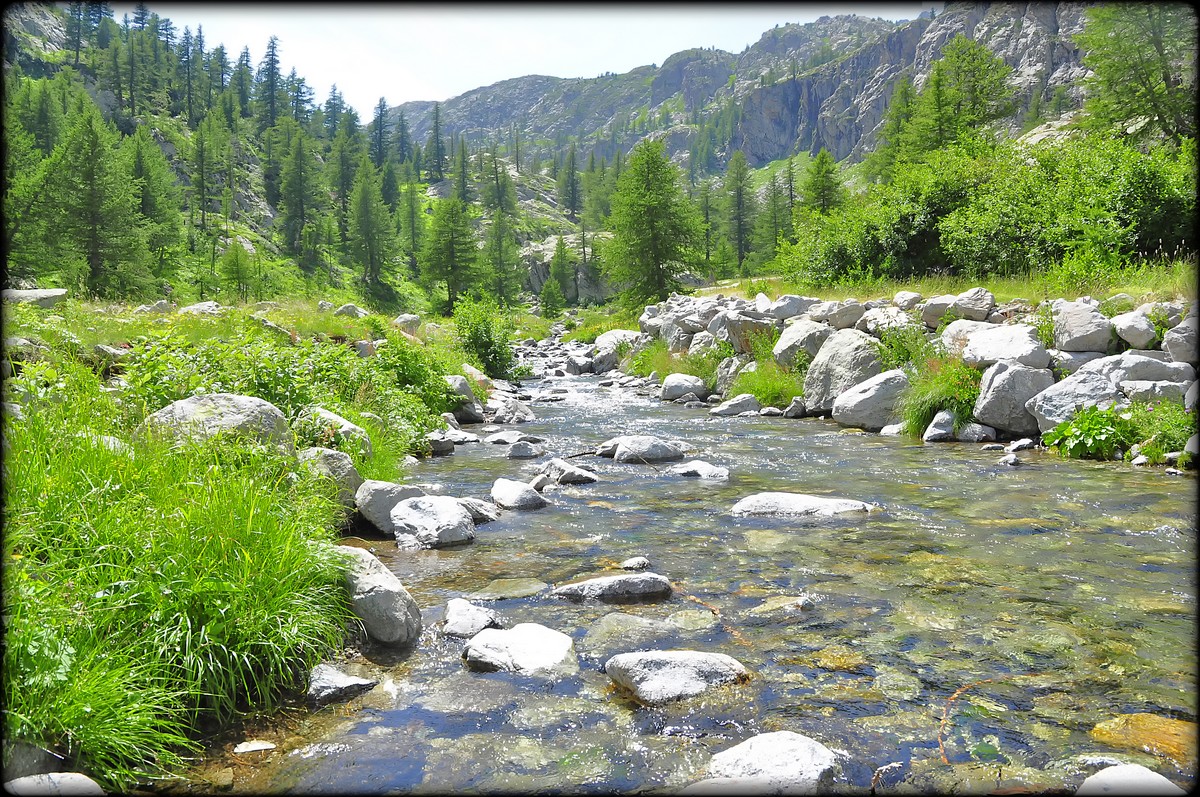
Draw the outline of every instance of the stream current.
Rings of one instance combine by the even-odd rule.
[[[729,468],[728,481],[668,476],[667,465],[622,464],[588,455],[571,460],[596,468],[600,482],[546,490],[552,505],[536,511],[503,511],[499,520],[478,526],[473,544],[442,550],[401,551],[386,538],[365,542],[398,576],[423,610],[425,630],[412,652],[346,669],[382,680],[368,695],[314,713],[237,787],[258,792],[672,791],[700,779],[711,755],[760,733],[787,729],[812,737],[840,754],[837,782],[853,793],[904,782],[930,790],[1061,787],[1097,769],[1097,757],[1144,764],[1188,787],[1194,775],[1168,758],[1108,746],[1088,736],[1095,724],[1132,712],[1196,721],[1196,480],[1116,463],[1065,461],[1041,450],[1022,451],[1018,468],[997,464],[1002,453],[965,443],[924,444],[909,438],[863,434],[817,419],[719,418],[614,387],[589,375],[548,380],[532,388],[568,387],[560,402],[532,401],[537,421],[509,427],[544,438],[545,458],[506,460],[504,445],[470,444],[414,467],[409,480],[449,495],[486,497],[495,478],[532,479],[545,459],[582,452],[617,434],[649,434],[689,444],[686,456]],[[554,678],[468,671],[461,657],[464,642],[438,630],[448,598],[465,597],[499,612],[507,627],[529,621],[572,635],[581,666],[577,675]],[[614,653],[648,649],[693,649],[731,654],[753,672],[750,681],[662,707],[642,707],[610,684],[602,665]],[[617,562],[642,555],[676,587],[664,601],[632,604],[574,603],[550,596],[547,584],[619,572]],[[765,490],[854,498],[883,506],[879,512],[820,522],[730,515],[735,501]],[[800,610],[793,599],[806,593],[813,606]]]

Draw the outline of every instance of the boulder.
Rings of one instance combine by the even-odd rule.
[[[709,414],[715,416],[735,416],[745,412],[758,412],[762,405],[754,395],[749,393],[742,393],[719,404],[710,410]]]
[[[1102,375],[1092,372],[1076,372],[1065,379],[1048,387],[1026,402],[1025,409],[1037,419],[1038,431],[1044,433],[1072,417],[1079,408],[1091,406],[1108,407],[1124,398],[1115,385]]]
[[[711,323],[708,331],[718,340],[727,340],[733,347],[735,352],[739,354],[753,354],[752,342],[753,338],[773,335],[775,327],[771,321],[752,317],[742,312],[735,312],[725,311],[725,317],[724,324],[717,333],[712,332]]]
[[[1183,403],[1184,396],[1190,385],[1196,382],[1180,382],[1161,380],[1126,380],[1118,383],[1118,390],[1130,401],[1149,403],[1163,401],[1169,401],[1177,403]]]
[[[603,602],[622,603],[668,598],[672,590],[671,582],[663,576],[650,572],[642,572],[599,577],[560,585],[552,590],[552,595],[578,601],[587,600],[598,600]]]
[[[923,297],[920,293],[909,291],[899,291],[894,296],[892,301],[895,306],[901,310],[907,311],[915,308],[921,301]]]
[[[868,309],[853,327],[877,337],[885,330],[919,326],[917,322],[907,313],[895,307],[888,305]]]
[[[31,289],[27,290],[13,289],[4,289],[0,294],[5,302],[22,303],[33,304],[42,308],[51,308],[67,297],[67,289],[62,288],[54,289]]]
[[[950,441],[955,439],[954,429],[955,415],[950,410],[942,410],[936,413],[922,435],[922,441],[927,442],[933,442]]]
[[[178,310],[179,314],[184,315],[205,315],[214,316],[219,315],[223,312],[223,308],[215,301],[205,301],[183,307]]]
[[[328,664],[318,664],[312,669],[307,695],[308,702],[316,708],[335,702],[347,700],[374,687],[379,682],[349,675]]]
[[[1111,343],[1113,331],[1112,323],[1095,307],[1089,304],[1077,301],[1056,300],[1051,304],[1055,331],[1055,348],[1065,351],[1106,351]]]
[[[1119,354],[1098,358],[1083,364],[1077,369],[1076,374],[1093,373],[1106,377],[1114,386],[1124,381],[1157,381],[1190,382],[1196,378],[1195,369],[1186,362],[1164,361],[1140,352],[1128,351]]]
[[[754,364],[754,360],[752,356],[745,354],[738,354],[722,361],[718,366],[715,387],[715,393],[724,394],[737,376],[742,370]]]
[[[442,430],[434,430],[424,434],[423,439],[428,445],[432,456],[445,456],[454,454],[455,444],[447,432]]]
[[[844,513],[871,512],[872,505],[852,499],[829,498],[805,494],[782,492],[764,492],[749,496],[738,501],[731,510],[732,514],[738,517],[751,516],[776,516],[789,517],[812,516],[829,517]]]
[[[456,446],[461,445],[480,442],[481,438],[475,434],[461,430],[461,428],[448,428],[445,430],[441,430],[443,437],[448,440]]]
[[[514,424],[531,422],[535,420],[536,416],[530,407],[518,399],[500,395],[496,395],[488,400],[487,408],[494,411],[492,422],[498,424]]]
[[[660,395],[661,401],[670,401],[681,397],[689,393],[695,394],[698,399],[702,399],[709,394],[703,379],[689,374],[677,373],[667,374],[662,384]]]
[[[103,797],[107,794],[100,785],[86,775],[76,772],[52,772],[28,775],[7,780],[3,784],[4,792],[15,797],[67,797]]]
[[[475,395],[469,381],[463,375],[444,375],[445,380],[453,392],[463,397],[463,401],[453,412],[456,419],[461,423],[483,423],[485,419],[482,407]]]
[[[995,306],[995,300],[992,293],[981,287],[975,287],[957,295],[948,307],[947,312],[955,314],[958,318],[975,321],[985,321]]]
[[[354,343],[357,355],[362,358],[368,358],[376,355],[377,349],[375,342],[371,340],[361,340]]]
[[[559,484],[582,484],[596,482],[599,478],[589,471],[574,465],[561,458],[554,458],[541,467],[541,472]]]
[[[137,314],[148,313],[166,313],[171,311],[172,307],[171,303],[165,299],[161,299],[149,305],[140,305],[132,311]]]
[[[596,338],[594,344],[598,349],[602,350],[607,349],[614,350],[623,342],[632,346],[642,334],[638,331],[625,329],[613,329],[600,334]]]
[[[932,329],[937,328],[951,305],[958,297],[953,294],[943,294],[927,300],[922,310],[921,319],[926,326]]]
[[[789,367],[793,365],[801,352],[805,353],[810,361],[816,356],[822,345],[834,330],[826,324],[816,322],[806,318],[800,318],[785,326],[772,351],[775,361],[782,366]]]
[[[564,371],[569,375],[579,375],[592,372],[592,362],[591,358],[579,355],[569,355],[563,364]]]
[[[729,472],[727,468],[716,466],[701,460],[691,460],[691,461],[674,465],[669,468],[667,472],[671,474],[687,477],[695,477],[705,479],[714,479],[719,480],[728,478]]]
[[[335,413],[317,406],[310,406],[300,412],[292,425],[304,428],[314,427],[320,431],[318,438],[330,448],[341,450],[348,448],[358,448],[365,457],[372,456],[372,444],[368,433],[362,428]]]
[[[821,301],[817,298],[800,296],[791,294],[785,294],[776,299],[769,307],[766,312],[774,318],[781,320],[798,316],[806,312],[813,306]]]
[[[347,558],[347,565],[343,573],[343,579],[349,595],[352,612],[361,621],[366,632],[371,639],[382,644],[400,646],[416,642],[422,630],[421,610],[394,573],[369,551],[354,546],[337,546],[336,550]]]
[[[962,351],[962,359],[966,364],[981,370],[1000,361],[1014,361],[1035,369],[1046,369],[1050,363],[1050,354],[1038,338],[1034,327],[1025,324],[1001,325],[990,325],[986,328],[975,331],[968,335],[966,345]]]
[[[347,303],[338,307],[333,314],[336,316],[348,316],[354,318],[364,318],[370,315],[369,311],[363,309],[352,303]]]
[[[355,504],[360,514],[376,528],[385,533],[394,535],[395,529],[391,520],[391,510],[402,500],[424,495],[424,491],[412,485],[404,485],[378,480],[363,480],[355,493]]]
[[[855,299],[847,299],[826,310],[824,319],[835,331],[854,327],[863,316],[867,308]],[[814,316],[812,320],[821,320]]]
[[[1183,321],[1167,332],[1163,339],[1162,347],[1170,356],[1172,361],[1184,363],[1195,363],[1199,362],[1197,343],[1197,316],[1193,314],[1186,317]]]
[[[1085,364],[1105,356],[1104,352],[1067,352],[1056,349],[1048,349],[1051,359],[1051,367],[1056,373],[1066,375],[1074,373]]]
[[[996,326],[986,322],[963,319],[957,319],[946,325],[940,336],[941,345],[949,353],[955,355],[961,355],[971,336],[977,333],[990,330]]]
[[[545,449],[527,442],[520,441],[510,445],[505,454],[506,458],[513,459],[530,459],[539,457],[545,454]]]
[[[516,430],[504,430],[506,431],[496,432],[484,438],[483,442],[492,444],[507,445],[511,445],[518,442],[535,443],[539,443],[543,442],[543,438],[532,435]]]
[[[1119,764],[1106,767],[1084,779],[1075,792],[1076,797],[1088,797],[1095,795],[1183,795],[1187,792],[1163,776],[1139,764]]]
[[[442,631],[446,636],[469,638],[474,636],[485,628],[500,627],[500,621],[495,612],[488,608],[477,606],[462,598],[451,598],[447,603]]]
[[[701,331],[693,334],[688,350],[689,356],[695,356],[716,348],[717,341],[715,337],[706,331]]]
[[[835,400],[839,394],[881,372],[878,343],[868,335],[858,330],[842,329],[831,334],[812,361],[806,374],[803,389],[806,409],[811,415],[831,411]]]
[[[420,316],[413,314],[401,314],[391,321],[392,325],[409,335],[416,335],[421,322]]]
[[[458,502],[468,511],[474,524],[478,525],[497,520],[499,516],[499,509],[493,502],[471,497],[457,497]]]
[[[714,755],[707,766],[707,772],[711,777],[726,778],[751,778],[763,781],[773,789],[794,793],[812,793],[820,786],[829,786],[836,767],[836,756],[828,747],[807,736],[789,731],[778,731],[756,735]]]
[[[892,421],[897,400],[909,386],[908,376],[903,369],[893,369],[872,377],[840,393],[833,402],[832,417],[840,425],[861,428],[868,431],[877,431]]]
[[[572,639],[566,634],[535,623],[520,623],[509,629],[484,628],[470,639],[462,654],[469,669],[480,671],[503,671],[531,675],[573,674],[579,669]]]
[[[683,459],[683,453],[677,446],[653,436],[643,435],[626,435],[612,438],[597,447],[596,454],[603,457],[611,457],[617,462],[652,463],[666,461],[675,461]]]
[[[159,436],[179,441],[186,439],[201,440],[224,434],[243,435],[255,442],[273,445],[288,455],[295,452],[292,433],[282,412],[272,404],[256,397],[225,393],[215,393],[195,396],[174,402],[146,417],[135,431],[134,437]]]
[[[725,654],[686,650],[634,652],[619,654],[605,661],[604,670],[613,682],[630,691],[639,702],[648,705],[657,705],[698,695],[711,688],[730,683],[743,683],[749,679],[749,673],[743,665],[735,659]]]
[[[527,483],[499,477],[493,484],[491,491],[491,497],[495,504],[503,509],[532,510],[546,506],[549,502],[532,487]]]
[[[364,483],[348,454],[331,449],[322,447],[310,447],[299,452],[297,458],[300,463],[319,475],[332,481],[337,487],[339,501],[348,508],[355,507],[356,491]]]
[[[391,520],[398,545],[407,548],[437,548],[469,542],[474,539],[474,523],[471,515],[455,497],[435,495],[404,499],[394,506],[391,512]]]
[[[1012,361],[1000,361],[986,370],[981,378],[980,393],[973,410],[974,417],[982,423],[1015,435],[1032,435],[1039,432],[1038,420],[1026,407],[1031,399],[1054,385],[1053,373],[1045,368],[1032,368]]]
[[[803,396],[795,396],[782,413],[782,417],[791,419],[796,418],[802,418],[807,414]]]
[[[1134,349],[1147,349],[1158,339],[1157,331],[1148,316],[1153,304],[1146,304],[1134,310],[1114,316],[1110,320],[1111,324],[1117,335]]]

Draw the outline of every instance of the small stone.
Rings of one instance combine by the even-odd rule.
[[[270,742],[262,740],[252,740],[240,743],[233,748],[233,754],[243,754],[253,752],[267,751],[276,749],[276,745]]]
[[[997,461],[997,464],[1009,466],[1017,466],[1022,464],[1016,455],[1012,453],[1008,453]]]
[[[995,451],[1001,451],[1005,450],[1005,446],[1001,444],[997,443],[992,443],[981,446],[980,450],[988,452]]]
[[[648,569],[651,565],[650,560],[643,556],[637,556],[628,559],[620,563],[620,567],[625,570],[643,570]]]

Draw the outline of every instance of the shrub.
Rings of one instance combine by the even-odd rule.
[[[879,348],[882,370],[890,370],[921,361],[933,353],[933,344],[925,338],[923,328],[918,325],[889,327],[880,331]]]
[[[1136,442],[1137,431],[1131,421],[1132,415],[1124,409],[1115,406],[1103,409],[1098,406],[1089,406],[1078,411],[1071,419],[1060,424],[1043,434],[1043,443],[1059,452],[1062,456],[1071,458],[1112,459],[1117,451],[1125,451]]]
[[[507,378],[517,362],[511,346],[511,338],[514,327],[511,318],[493,302],[489,300],[479,301],[463,298],[455,305],[454,320],[458,340],[466,352],[477,360],[476,364],[491,378]]]
[[[793,398],[803,395],[804,375],[807,369],[808,359],[806,355],[799,355],[793,368],[784,368],[771,359],[756,361],[755,369],[751,371],[742,370],[735,378],[727,391],[727,395],[733,396],[748,392],[753,395],[765,406],[786,408]]]

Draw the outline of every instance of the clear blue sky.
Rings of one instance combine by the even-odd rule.
[[[317,103],[324,103],[333,83],[365,122],[382,95],[391,107],[410,100],[447,100],[472,89],[532,73],[568,78],[625,72],[640,65],[660,64],[673,53],[694,47],[713,47],[737,54],[777,24],[810,22],[821,16],[848,13],[891,19],[912,19],[930,5],[940,9],[942,3],[827,4],[671,5],[574,5],[348,4],[146,3],[152,12],[171,19],[178,32],[203,26],[206,50],[223,43],[233,61],[247,45],[256,68],[271,34],[278,37],[281,65],[285,76],[293,66],[314,90]],[[118,21],[135,3],[112,3]]]

